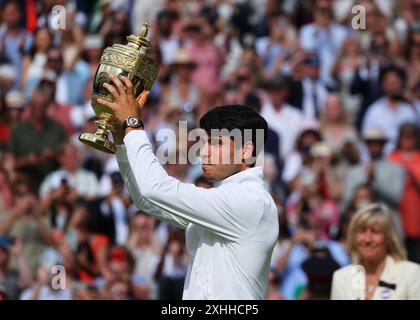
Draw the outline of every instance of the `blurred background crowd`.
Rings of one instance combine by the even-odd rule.
[[[148,53],[160,64],[160,72],[143,113],[149,138],[159,146],[158,131],[167,128],[177,131],[179,120],[186,121],[189,129],[197,128],[199,118],[213,106],[225,104],[246,104],[256,109],[267,121],[270,128],[264,156],[266,183],[278,207],[280,234],[272,259],[268,299],[307,299],[309,286],[316,298],[329,298],[332,272],[350,263],[346,240],[349,221],[357,210],[372,202],[381,202],[390,207],[411,261],[420,261],[420,0],[384,0],[364,1],[342,0],[93,0],[36,0],[0,1],[0,299],[181,299],[187,260],[183,231],[159,221],[134,207],[122,181],[115,158],[81,144],[78,140],[80,132],[94,132],[96,118],[90,103],[92,83],[103,49],[116,43],[126,44],[126,35],[139,32],[143,22],[150,22],[152,47]],[[202,178],[199,166],[189,164],[165,165],[170,175],[205,188],[214,186]],[[66,290],[56,290],[51,285],[52,265],[64,265]],[[352,6],[362,4],[365,14],[365,28],[354,28]],[[51,10],[55,5],[65,6],[65,29],[54,29],[60,16]],[[171,152],[182,154],[182,145],[173,140]],[[324,256],[315,255],[327,247]]]

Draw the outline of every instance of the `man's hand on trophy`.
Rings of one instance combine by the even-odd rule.
[[[108,76],[114,85],[106,83],[103,86],[111,93],[115,100],[112,102],[102,99],[98,99],[98,102],[110,108],[114,111],[116,117],[121,123],[129,117],[135,117],[141,119],[141,111],[147,100],[150,91],[143,91],[137,99],[134,95],[134,91],[132,82],[128,78],[123,76],[119,78],[112,75]]]

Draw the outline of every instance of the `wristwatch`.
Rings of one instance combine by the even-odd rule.
[[[126,127],[137,128],[143,128],[144,130],[144,124],[142,120],[138,118],[132,117],[134,116],[130,116],[125,120],[123,121],[122,126],[124,131],[128,128]]]

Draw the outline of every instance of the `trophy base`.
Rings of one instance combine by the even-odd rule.
[[[111,154],[115,154],[116,152],[116,148],[115,144],[108,140],[107,137],[100,136],[92,133],[84,133],[79,136],[79,140],[83,143],[91,147],[104,152]]]

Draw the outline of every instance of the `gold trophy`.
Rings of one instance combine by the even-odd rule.
[[[134,94],[137,98],[144,90],[150,90],[158,74],[158,67],[154,60],[146,54],[150,46],[150,42],[146,39],[148,32],[148,24],[144,23],[140,32],[138,35],[131,35],[127,37],[128,45],[115,44],[111,47],[106,48],[102,54],[100,64],[96,72],[93,83],[93,90],[91,102],[93,110],[99,119],[95,121],[98,127],[96,133],[82,133],[79,137],[80,141],[94,148],[107,153],[115,154],[116,150],[115,144],[109,140],[109,134],[114,126],[121,125],[114,113],[110,108],[97,102],[98,97],[113,102],[113,97],[103,85],[105,83],[112,83],[109,78],[110,73],[115,76],[126,76],[132,81],[134,88]]]

